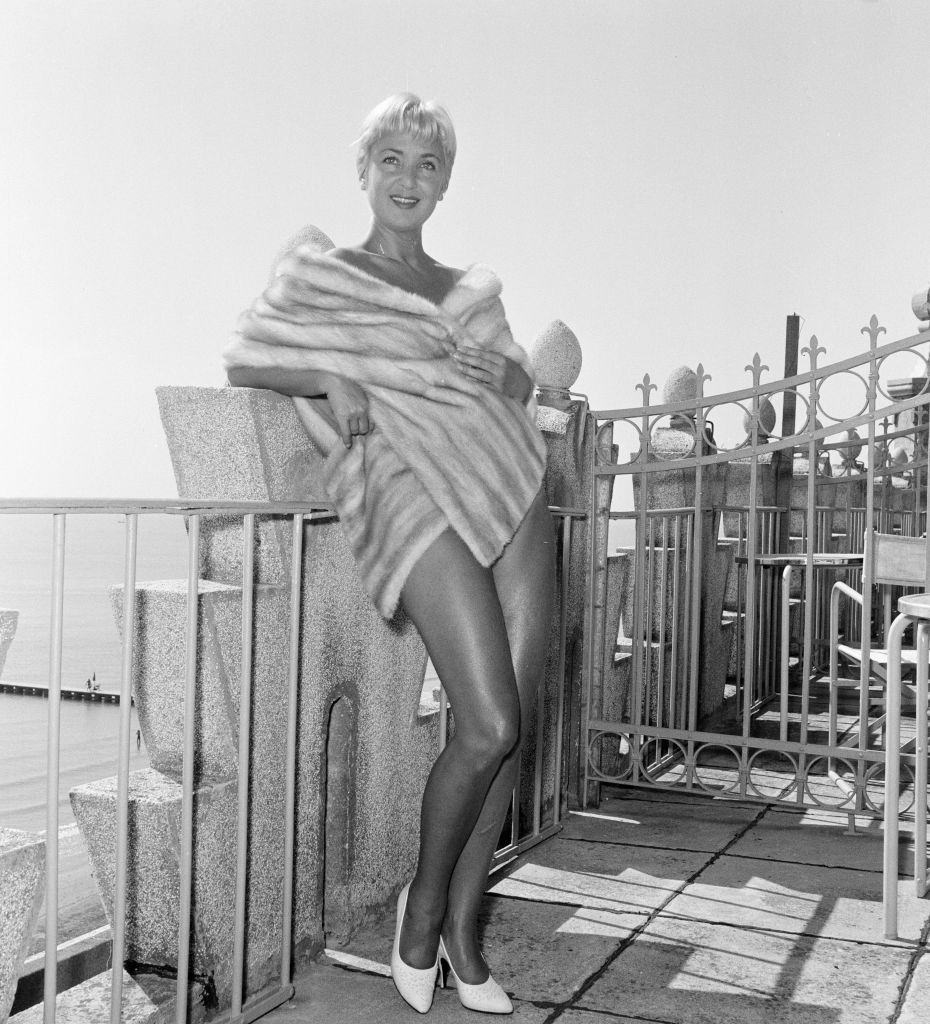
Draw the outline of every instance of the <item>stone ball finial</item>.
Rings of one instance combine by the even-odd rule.
[[[769,437],[774,431],[776,420],[776,411],[770,400],[766,396],[760,401],[758,413],[758,431],[760,437]],[[752,429],[752,417],[750,413],[746,413],[743,420],[743,428],[749,436]]]
[[[695,402],[697,397],[697,373],[689,367],[684,365],[672,370],[663,387],[663,404],[671,404],[685,402]]]
[[[314,225],[305,225],[294,234],[281,248],[278,252],[271,267],[270,281],[274,280],[277,267],[281,260],[293,250],[302,245],[310,246],[317,254],[322,254],[334,248],[335,244],[327,235]]]
[[[893,439],[888,446],[889,461],[892,466],[900,466],[906,464],[909,460],[909,443],[907,438],[898,437]]]
[[[847,462],[851,463],[856,461],[864,448],[861,442],[861,436],[853,427],[845,431],[844,439],[850,443],[843,451],[843,456]],[[859,442],[858,444],[853,442]]]
[[[537,337],[529,353],[536,374],[538,387],[544,388],[568,390],[573,386],[579,375],[582,363],[582,353],[580,344],[574,332],[562,321],[557,319],[544,328]]]
[[[915,294],[912,299],[912,309],[918,320],[926,322],[922,325],[922,329],[926,329],[930,328],[930,323],[926,323],[930,318],[930,289],[926,289]]]

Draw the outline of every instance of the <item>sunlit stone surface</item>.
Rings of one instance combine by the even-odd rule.
[[[109,1021],[112,988],[110,971],[93,977],[59,994],[56,1003],[56,1024],[95,1024],[99,1022]],[[120,1016],[120,1024],[163,1024],[168,1020],[163,1007],[156,1006],[143,989],[130,975],[123,971]],[[44,1017],[43,1005],[40,1003],[10,1018],[10,1024],[42,1024]]]
[[[43,895],[45,879],[45,840],[36,834],[0,827],[0,1021],[5,1020],[13,1001],[17,982],[27,948],[35,927]]]

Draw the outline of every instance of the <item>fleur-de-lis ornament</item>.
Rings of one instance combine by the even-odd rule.
[[[802,354],[806,354],[809,356],[812,372],[816,370],[819,355],[826,352],[826,348],[820,345],[816,335],[811,335],[810,343],[802,349]]]
[[[760,355],[756,351],[752,363],[744,367],[745,371],[750,372],[752,376],[752,387],[757,389],[760,385],[762,372],[770,369],[768,365],[762,363]]]
[[[657,386],[652,384],[650,376],[647,372],[643,378],[642,383],[635,385],[635,388],[641,390],[643,397],[643,408],[642,421],[640,429],[641,445],[637,460],[648,460],[650,456],[651,442],[651,433],[649,423],[649,418],[650,393],[657,390]]]
[[[643,405],[646,406],[650,405],[649,398],[650,393],[657,390],[657,386],[652,383],[649,373],[645,373],[642,383],[636,384],[635,389],[641,390],[643,394]]]
[[[880,334],[887,333],[885,328],[879,325],[878,317],[874,314],[870,317],[869,326],[861,328],[860,333],[869,335],[870,343],[870,350],[874,350],[877,346],[877,341]]]

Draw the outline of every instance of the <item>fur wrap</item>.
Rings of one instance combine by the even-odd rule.
[[[518,362],[532,378],[532,368],[524,351],[513,340],[500,299],[501,282],[487,267],[472,265],[439,305],[304,245],[284,257],[265,293],[238,319],[237,336],[224,353],[225,367],[267,367],[337,373],[358,383],[367,394],[374,427],[368,435],[354,438],[351,449],[342,444],[325,400],[294,398],[297,411],[310,436],[325,456],[324,485],[338,512],[365,585],[381,615],[393,616],[405,578],[418,558],[443,530],[452,527],[484,567],[494,563],[517,529],[543,482],[546,449],[535,423],[534,400],[525,405],[466,378],[450,355],[459,344],[494,350]]]

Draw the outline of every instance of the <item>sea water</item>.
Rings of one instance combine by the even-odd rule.
[[[124,571],[125,519],[121,516],[73,514],[66,521],[62,666],[62,687],[80,689],[91,679],[103,690],[119,691],[121,670],[121,645],[111,599],[111,588],[122,586]],[[49,679],[53,528],[51,515],[0,515],[0,608],[17,609],[20,618],[0,678],[17,683],[47,684]],[[0,692],[0,826],[27,829],[43,829],[45,819],[48,698]],[[75,785],[114,775],[118,765],[119,705],[89,700],[61,701],[59,806],[62,826],[72,820],[67,793]],[[139,515],[137,580],[186,578],[186,533],[181,516]],[[147,764],[134,711],[131,728],[132,768]]]

